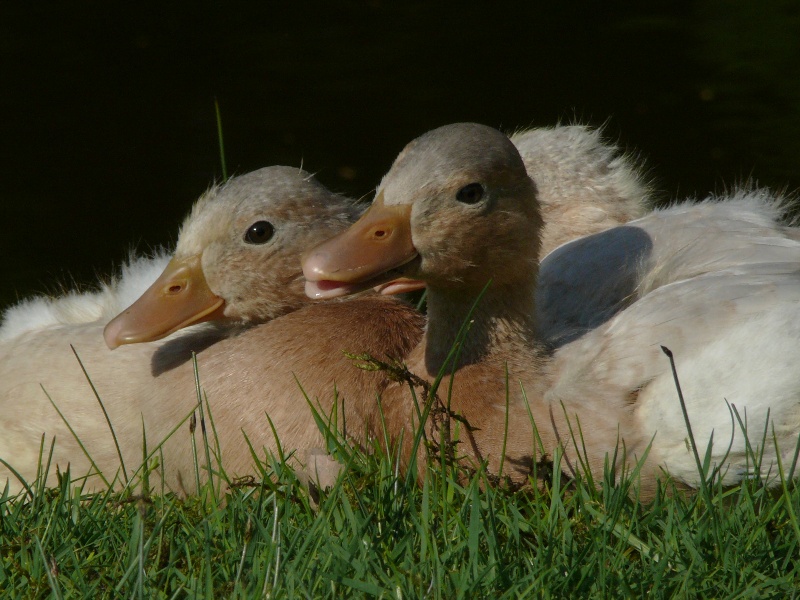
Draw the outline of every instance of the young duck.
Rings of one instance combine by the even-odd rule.
[[[301,251],[345,228],[359,212],[349,200],[331,194],[308,174],[290,167],[271,167],[234,179],[201,197],[183,226],[175,255],[166,271],[141,301],[105,327],[105,340],[111,346],[126,345],[110,353],[103,341],[104,318],[82,323],[79,316],[29,329],[0,342],[0,412],[4,415],[0,454],[28,482],[36,478],[41,438],[45,434],[45,462],[51,441],[56,441],[48,482],[52,483],[56,469],[71,465],[73,476],[83,476],[92,466],[74,437],[78,436],[100,472],[111,482],[121,465],[105,416],[69,345],[73,344],[103,402],[129,473],[141,464],[143,428],[149,451],[168,438],[162,449],[166,487],[186,493],[194,491],[194,465],[188,423],[180,424],[197,406],[191,353],[196,351],[200,377],[207,394],[223,454],[222,464],[231,475],[255,474],[249,450],[241,432],[246,432],[256,452],[277,448],[267,417],[271,418],[287,452],[308,450],[323,443],[298,381],[312,402],[319,402],[323,413],[330,413],[336,390],[340,404],[346,401],[339,425],[350,415],[350,403],[370,396],[382,386],[383,375],[354,370],[342,350],[365,351],[385,356],[403,356],[421,333],[422,318],[408,306],[380,297],[308,307],[293,316],[284,314],[308,304],[298,263]],[[0,480],[9,480],[13,491],[21,487],[15,476],[0,462]],[[178,328],[214,317],[222,324],[205,323],[156,342]],[[348,433],[357,436],[365,425],[356,419],[347,422]],[[95,474],[87,483],[87,489],[103,488],[107,482]],[[269,321],[261,326],[241,327],[248,320]],[[373,324],[364,314],[381,319]]]
[[[673,350],[700,455],[710,446],[711,459],[728,485],[759,473],[773,483],[778,458],[790,464],[800,430],[800,373],[792,367],[800,325],[796,317],[800,295],[800,245],[797,233],[772,221],[758,196],[734,198],[726,208],[752,215],[753,227],[743,227],[737,255],[725,261],[726,249],[711,253],[715,228],[686,228],[686,223],[717,208],[708,203],[662,211],[638,231],[641,247],[655,248],[647,282],[670,270],[667,284],[643,285],[637,300],[591,331],[552,352],[539,336],[534,305],[542,221],[535,188],[515,147],[501,133],[479,124],[457,124],[434,130],[413,141],[401,153],[379,187],[373,205],[352,228],[304,255],[307,294],[316,297],[333,297],[400,276],[424,280],[428,288],[428,327],[422,340],[406,360],[409,370],[430,383],[443,376],[438,392],[460,417],[451,427],[461,429],[458,452],[469,459],[486,462],[490,475],[525,484],[535,463],[551,460],[560,447],[568,469],[588,468],[598,481],[607,462],[619,472],[648,455],[640,470],[639,491],[643,498],[650,497],[664,471],[685,485],[697,487],[701,481],[674,385],[671,365],[659,346]],[[398,384],[385,389],[382,400],[395,437],[403,439],[406,460],[415,413],[408,390]],[[440,422],[427,422],[426,429],[435,438]],[[728,403],[742,416],[742,427],[732,418]],[[755,464],[747,444],[764,460]]]
[[[330,235],[344,228],[360,214],[361,209],[349,200],[331,193],[308,174],[290,167],[269,167],[235,179],[221,187],[224,197],[221,201],[216,194],[208,194],[198,201],[181,229],[174,256],[162,274],[140,298],[108,324],[105,330],[105,339],[111,349],[125,343],[159,339],[187,326],[206,321],[222,321],[241,324],[265,322],[297,309],[306,304],[301,273],[296,264],[297,253],[325,235]],[[265,192],[270,199],[280,199],[279,203],[265,204]]]
[[[298,308],[308,302],[302,291],[302,278],[291,251],[283,256],[279,250],[292,245],[301,249],[309,242],[343,229],[364,211],[355,202],[330,192],[307,173],[295,168],[275,166],[262,169],[232,179],[207,191],[195,204],[179,235],[180,240],[173,257],[161,249],[152,257],[131,257],[112,281],[100,284],[99,290],[86,292],[69,291],[58,297],[34,297],[4,310],[0,324],[0,343],[23,334],[56,327],[93,324],[106,324],[141,297],[161,275],[164,285],[174,276],[179,283],[184,281],[191,289],[172,288],[173,318],[180,318],[176,307],[182,304],[191,312],[191,302],[202,305],[202,295],[223,297],[227,300],[222,310],[197,319],[237,321],[241,324],[262,322]],[[200,240],[208,243],[203,271],[195,247]],[[124,319],[120,319],[109,331],[109,341],[116,343],[115,334],[123,335]],[[276,272],[285,276],[284,287],[274,284],[271,274]],[[189,316],[184,327],[194,322]],[[207,292],[210,284],[215,293]]]

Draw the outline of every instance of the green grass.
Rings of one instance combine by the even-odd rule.
[[[568,482],[556,471],[545,488],[514,492],[489,487],[481,471],[460,482],[459,474],[432,464],[421,486],[414,478],[398,477],[395,461],[377,446],[368,454],[335,445],[337,454],[347,466],[334,488],[311,495],[280,458],[262,466],[268,477],[221,488],[206,484],[205,493],[184,501],[172,495],[139,496],[131,492],[84,495],[66,473],[52,490],[31,485],[34,495],[0,496],[0,588],[3,598],[119,598],[383,597],[388,598],[555,597],[594,598],[639,597],[795,597],[800,586],[800,537],[796,517],[800,509],[800,491],[793,481],[770,491],[754,480],[728,490],[711,481],[705,494],[661,494],[646,507],[630,497],[628,485],[611,485],[611,474],[596,488],[579,480]]]

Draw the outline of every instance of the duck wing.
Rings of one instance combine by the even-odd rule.
[[[572,341],[601,325],[625,308],[655,289],[671,283],[731,268],[770,263],[796,264],[800,231],[781,224],[782,202],[765,191],[742,191],[722,201],[711,199],[701,202],[690,202],[660,210],[626,225],[572,241],[557,248],[541,262],[536,294],[537,318],[541,336],[556,348]]]

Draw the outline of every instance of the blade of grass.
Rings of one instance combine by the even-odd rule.
[[[505,460],[507,447],[509,420],[510,392],[509,381],[508,365],[506,362],[504,365],[505,391],[505,408],[504,423],[503,442],[501,454],[501,458],[497,477],[500,482],[502,479],[503,471]]]
[[[40,540],[37,534],[33,536],[39,553],[43,562],[44,568],[47,576],[51,591],[55,598],[59,600],[63,599],[60,587],[55,578],[50,567],[50,563],[45,554]]]
[[[214,101],[216,121],[218,141],[221,165],[223,182],[228,181],[228,175],[226,163],[226,157],[224,145],[223,130],[219,103],[217,98],[215,96]]]
[[[793,505],[788,488],[782,461],[779,446],[773,423],[773,441],[775,448],[777,466],[780,478],[782,492],[783,492],[784,503],[798,543],[800,545],[800,526]]]
[[[216,496],[213,478],[213,472],[211,461],[211,455],[206,427],[205,416],[205,412],[203,404],[203,392],[200,383],[200,379],[196,353],[192,351],[192,358],[193,372],[197,402],[197,408],[199,412],[199,417],[205,460],[208,480],[211,485],[211,491],[216,498]],[[198,494],[200,489],[199,470],[196,473],[198,485]]]
[[[87,371],[74,346],[70,343],[70,347],[86,379],[89,384],[96,399],[99,404],[109,428],[121,466],[124,481],[127,485],[128,480],[127,471],[115,431],[110,418],[106,409],[96,388]]]
[[[703,464],[700,459],[697,447],[682,390],[678,376],[673,353],[670,349],[663,345],[661,346],[662,351],[669,359],[674,381],[678,396],[684,421],[688,434],[691,448],[700,478],[700,485],[701,491],[708,503],[709,509],[712,505],[712,500]]]
[[[8,469],[20,483],[23,487],[31,500],[35,499],[34,498],[34,494],[30,486],[21,474],[4,459],[0,458],[0,463]]]
[[[100,476],[106,487],[111,487],[111,484],[99,468],[79,437],[57,405],[47,392],[42,384],[39,385],[49,401],[69,430],[73,437],[76,441],[84,454],[89,461],[96,474]]]

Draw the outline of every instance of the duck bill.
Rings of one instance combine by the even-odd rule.
[[[351,294],[387,283],[403,276],[400,268],[419,256],[412,242],[410,225],[411,205],[386,206],[380,193],[371,206],[357,222],[344,232],[306,252],[302,259],[304,275],[306,279],[306,294],[313,299],[323,299]]]
[[[162,274],[145,293],[128,308],[108,323],[104,330],[104,338],[107,345],[112,350],[124,344],[154,341],[165,337],[178,330],[193,324],[223,318],[224,300],[215,295],[208,286],[202,271],[200,254],[186,259],[172,259]]]

